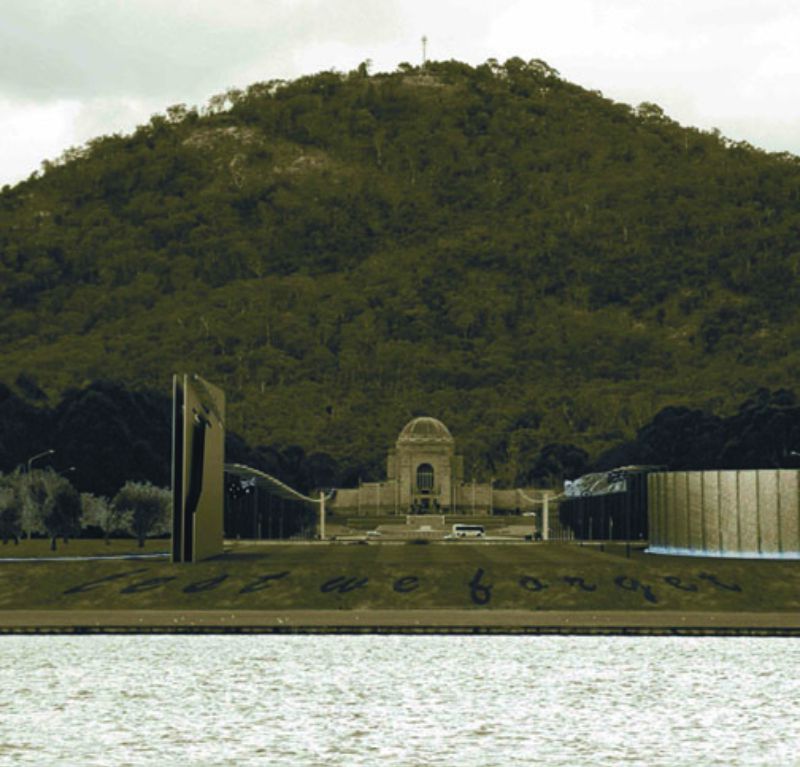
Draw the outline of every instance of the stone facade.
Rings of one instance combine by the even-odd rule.
[[[542,491],[533,489],[515,490],[497,490],[487,483],[465,482],[463,476],[463,457],[455,452],[455,441],[446,426],[439,420],[429,417],[418,417],[407,423],[387,457],[387,480],[380,482],[362,483],[359,488],[338,490],[332,508],[356,515],[381,515],[417,513],[481,515],[490,514],[497,510],[510,511],[527,509],[530,505],[529,498],[541,498]]]
[[[463,479],[463,457],[455,455],[455,442],[446,426],[434,418],[420,417],[412,420],[401,431],[394,449],[389,451],[387,462],[387,484],[394,486],[399,507],[425,512],[450,512],[457,502],[456,489]]]

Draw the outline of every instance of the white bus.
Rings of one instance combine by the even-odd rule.
[[[454,524],[452,527],[452,535],[457,538],[476,537],[483,537],[485,534],[485,529],[483,525],[465,524]]]

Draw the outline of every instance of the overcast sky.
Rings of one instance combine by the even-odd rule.
[[[427,36],[429,59],[457,59],[475,65],[489,58],[542,58],[569,80],[627,103],[655,102],[680,123],[705,129],[718,128],[724,135],[770,150],[800,153],[800,2],[796,0],[395,0],[0,0],[0,184],[17,182],[66,149],[101,134],[130,131],[173,103],[202,106],[211,95],[258,81],[299,76],[331,69],[347,72],[369,58],[374,72],[394,70],[399,62],[421,63],[421,36]]]

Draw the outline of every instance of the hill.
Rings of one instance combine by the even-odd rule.
[[[513,59],[474,67],[449,61],[382,74],[324,72],[290,82],[259,83],[212,98],[202,111],[176,104],[128,136],[102,136],[0,195],[0,378],[37,406],[55,406],[65,390],[110,377],[134,389],[167,393],[171,372],[191,369],[224,386],[230,400],[229,426],[251,443],[326,452],[367,476],[378,474],[385,450],[411,415],[434,414],[449,425],[466,455],[466,473],[513,483],[549,443],[572,442],[595,456],[633,435],[667,404],[729,412],[758,386],[791,387],[800,372],[800,323],[797,274],[800,263],[800,161],[674,123],[653,103],[631,108],[564,80],[544,62]]]

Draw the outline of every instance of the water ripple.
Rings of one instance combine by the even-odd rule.
[[[554,765],[646,765],[656,767],[691,765],[800,765],[800,680],[800,643],[792,639],[744,638],[245,636],[159,636],[33,637],[2,637],[3,662],[0,673],[0,765],[80,764],[85,765],[365,765]]]

